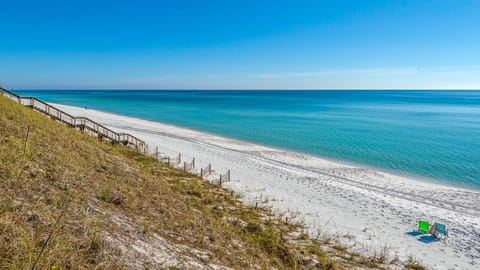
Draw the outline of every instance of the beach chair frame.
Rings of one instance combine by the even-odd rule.
[[[440,223],[434,223],[429,232],[432,235],[439,239],[447,239],[448,237],[448,230],[447,230],[445,225]]]

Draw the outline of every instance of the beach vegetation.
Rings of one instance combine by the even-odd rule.
[[[190,269],[189,264],[205,268],[215,265],[241,269],[346,269],[359,267],[378,269],[388,268],[387,260],[381,255],[374,261],[354,252],[339,242],[309,237],[302,223],[286,216],[274,215],[271,209],[245,205],[237,194],[190,174],[164,164],[127,147],[103,142],[0,96],[0,269]],[[29,134],[27,151],[25,151],[25,136],[27,129]],[[420,267],[412,262],[411,266]]]
[[[412,256],[409,256],[408,260],[405,266],[406,269],[413,270],[426,270],[426,268],[422,265],[420,263],[417,259]]]

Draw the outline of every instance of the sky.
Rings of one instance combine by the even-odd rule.
[[[201,1],[91,0],[49,1],[0,0],[0,85],[12,89],[480,89],[480,1],[444,0],[381,1],[377,0],[295,1],[271,0],[205,0]]]

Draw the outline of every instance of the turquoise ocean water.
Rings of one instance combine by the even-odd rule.
[[[15,91],[23,95],[32,95],[49,102],[85,107],[178,125],[262,144],[284,148],[306,153],[415,176],[458,186],[480,189],[480,91],[200,91],[160,91],[64,90],[58,91],[37,90],[33,91]]]

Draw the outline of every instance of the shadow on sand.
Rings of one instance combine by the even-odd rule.
[[[418,231],[412,231],[410,232],[405,233],[407,234],[414,237],[425,234]]]
[[[410,231],[405,234],[415,237],[420,236],[417,240],[421,242],[426,244],[433,243],[441,240],[431,235],[427,234],[417,231]]]
[[[419,241],[427,244],[430,243],[441,241],[439,239],[431,235],[423,235],[425,236],[421,236],[418,240]]]

